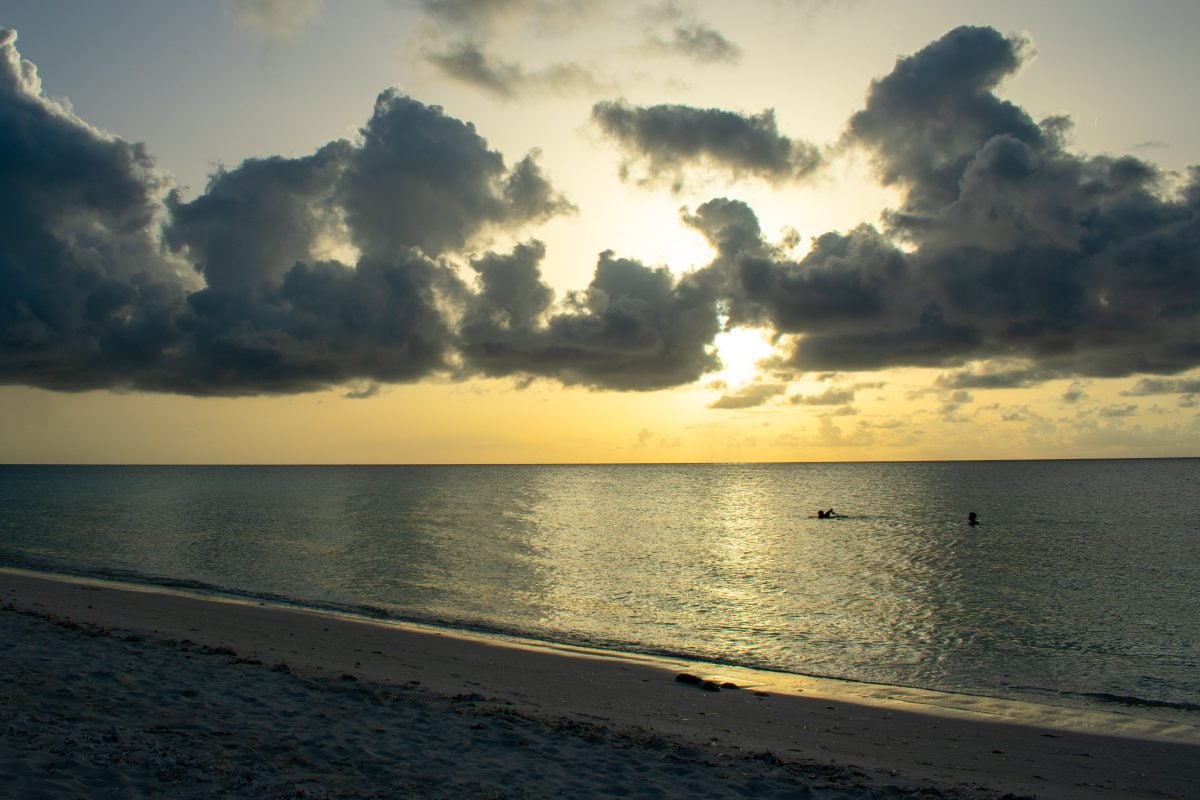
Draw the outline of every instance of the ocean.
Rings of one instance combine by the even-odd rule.
[[[600,648],[676,656],[751,667],[1105,710],[1200,724],[1200,459],[903,463],[502,466],[0,466],[0,565],[158,585]],[[832,507],[838,516],[819,520],[816,511]],[[967,525],[969,511],[977,512],[981,525]]]

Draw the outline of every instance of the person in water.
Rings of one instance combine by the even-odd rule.
[[[977,517],[976,512],[972,511],[968,515],[968,525],[973,526],[978,526],[980,523]]]
[[[819,519],[824,519],[831,518],[835,516],[834,510],[835,509],[831,508],[827,511],[819,510],[817,515]]]

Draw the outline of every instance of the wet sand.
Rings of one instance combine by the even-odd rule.
[[[1200,798],[1200,729],[1138,718],[983,698],[552,646],[222,599],[0,569],[0,795],[15,797],[398,797],[495,798],[553,797],[723,797],[890,798],[895,797]],[[737,687],[714,691],[676,680],[681,673]]]

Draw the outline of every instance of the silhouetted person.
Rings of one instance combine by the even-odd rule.
[[[817,515],[819,519],[824,519],[828,516],[824,510],[818,510],[818,514]]]
[[[971,526],[978,526],[980,523],[977,517],[976,512],[972,511],[968,515],[968,524]]]

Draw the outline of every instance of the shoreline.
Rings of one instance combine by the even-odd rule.
[[[622,736],[653,736],[683,747],[785,770],[815,770],[829,797],[869,797],[887,787],[935,787],[959,797],[988,797],[1003,794],[1058,798],[1183,797],[1200,795],[1200,777],[1193,766],[1200,755],[1200,728],[1116,714],[756,670],[629,653],[619,653],[356,617],[180,591],[0,568],[0,616],[33,618],[75,627],[77,637],[125,642],[130,637],[175,645],[157,650],[179,657],[216,659],[219,679],[235,689],[245,663],[308,679],[389,690],[404,687],[446,702],[468,696],[474,714],[513,714],[551,727],[569,722],[580,730],[603,729]],[[710,693],[675,681],[681,671],[741,688]]]
[[[192,587],[184,580],[177,585],[78,573],[0,566],[0,577],[11,575],[147,594],[175,596],[206,602],[276,609],[473,641],[480,644],[616,660],[681,671],[700,670],[737,676],[737,682],[781,694],[848,699],[871,704],[909,704],[923,707],[930,713],[979,713],[990,719],[1000,718],[1023,724],[1040,725],[1078,732],[1114,733],[1125,736],[1200,744],[1200,714],[1196,724],[1098,707],[992,695],[986,693],[875,682],[863,679],[800,672],[717,661],[681,654],[632,650],[543,639],[517,632],[391,616],[386,611],[332,604],[306,604],[303,600],[271,595],[257,595],[207,586]]]

